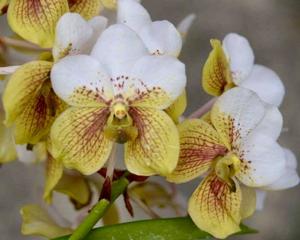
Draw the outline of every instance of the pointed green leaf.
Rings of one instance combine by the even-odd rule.
[[[85,240],[98,240],[102,239],[125,240],[206,240],[213,239],[211,235],[197,228],[189,217],[182,218],[160,219],[150,220],[146,220],[127,223],[108,226],[97,228],[91,231],[87,237],[85,237]],[[237,234],[247,234],[256,233],[256,230],[251,229],[244,225],[241,226],[242,231]],[[68,236],[58,238],[54,240],[67,240]]]

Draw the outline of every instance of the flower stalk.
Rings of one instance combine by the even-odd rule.
[[[202,116],[210,110],[215,102],[217,98],[215,98],[217,97],[213,98],[206,103],[198,109],[192,113],[192,114],[188,116],[189,119],[198,118]]]
[[[129,183],[129,182],[124,175],[123,177],[113,183],[112,186],[111,200],[109,201],[106,199],[101,199],[93,208],[88,215],[77,228],[69,239],[70,240],[80,240],[85,238],[86,236],[100,219],[104,216],[106,212],[118,197],[123,194],[123,193],[126,189]]]
[[[0,75],[8,75],[13,73],[21,66],[10,66],[6,67],[0,67]]]
[[[5,37],[1,36],[0,39],[1,42],[8,46],[15,47],[19,47],[34,51],[44,51],[51,50],[48,48],[42,48],[37,45],[34,44],[23,40],[15,39],[7,37]]]

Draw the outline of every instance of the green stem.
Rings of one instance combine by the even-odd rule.
[[[123,176],[122,178],[114,182],[113,182],[112,186],[111,201],[109,201],[105,199],[100,200],[93,208],[89,214],[81,223],[73,233],[69,239],[70,240],[80,240],[85,238],[86,236],[100,219],[103,217],[106,212],[117,198],[125,191],[129,183],[127,179]]]

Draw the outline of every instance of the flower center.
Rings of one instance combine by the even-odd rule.
[[[122,120],[127,114],[127,108],[124,103],[120,102],[116,103],[112,106],[112,111],[115,117],[119,119],[120,120]]]
[[[107,123],[104,129],[104,133],[107,138],[118,143],[124,143],[130,140],[134,140],[137,137],[138,133],[137,127],[133,126],[133,120],[129,114],[128,113],[128,107],[125,103],[121,102],[115,102],[111,107],[111,113],[107,121]]]
[[[228,153],[227,155],[217,160],[215,167],[215,171],[217,176],[228,184],[233,187],[234,185],[232,178],[240,171],[240,165],[241,161],[240,160],[236,155],[232,153]]]

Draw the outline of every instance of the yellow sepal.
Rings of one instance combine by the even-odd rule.
[[[116,9],[117,5],[117,0],[101,0],[101,2],[105,8],[112,9],[110,10]]]
[[[69,228],[65,228],[58,225],[49,215],[44,209],[37,205],[25,205],[27,206],[23,206],[20,212],[22,217],[22,229],[21,231],[23,235],[34,235],[41,236],[45,237],[49,239],[55,238],[66,235],[72,233],[72,230]]]
[[[69,4],[70,11],[73,12],[79,13],[81,16],[88,20],[98,15],[100,15],[99,14],[103,7],[101,3],[101,0],[68,0]]]
[[[193,119],[189,120],[186,120],[180,124],[179,123],[178,127],[180,138],[180,149],[179,160],[176,168],[171,174],[167,176],[167,180],[173,182],[180,183],[189,181],[207,172],[212,165],[214,160],[220,155],[223,155],[226,151],[226,147],[222,143],[215,129],[209,124],[199,119]]]
[[[112,225],[120,223],[120,215],[116,204],[112,204],[110,208],[109,208],[105,214],[102,219],[104,227],[106,225]]]
[[[217,238],[224,239],[230,235],[240,231],[240,227],[241,215],[240,211],[242,194],[241,195],[241,190],[237,182],[235,182],[235,191],[230,190],[233,189],[220,179],[213,173],[212,173],[206,177],[190,198],[189,203],[188,211],[195,224],[201,229],[211,234]]]
[[[55,94],[51,87],[50,77],[50,73],[53,63],[45,61],[34,61],[23,65],[11,76],[4,92],[3,99],[4,108],[6,113],[6,123],[8,127],[14,125],[14,130],[15,140],[17,144],[24,144],[28,143],[35,144],[42,140],[47,135],[54,120],[59,113],[64,109],[65,105]]]
[[[175,168],[178,162],[179,150],[179,137],[177,129],[174,123],[168,115],[163,111],[157,110],[150,108],[135,107],[130,110],[130,114],[133,119],[134,125],[138,130],[138,137],[133,141],[128,141],[125,145],[125,162],[128,170],[135,174],[148,176],[156,174],[159,174],[164,176],[170,174]]]
[[[52,1],[44,0],[33,1],[23,0],[10,0],[8,11],[8,21],[11,28],[15,32],[23,38],[42,47],[48,48],[53,46],[54,41],[56,24],[61,16],[65,13],[69,11],[68,3],[67,0],[50,0]]]
[[[211,125],[212,125],[211,118],[211,112],[210,111],[201,116],[200,120],[201,118],[201,120],[206,122],[210,124]]]
[[[76,209],[80,209],[81,207],[85,206],[90,202],[91,198],[91,194],[90,187],[86,179],[82,175],[75,173],[66,173],[68,172],[64,173],[62,177],[54,189],[56,191],[66,195],[71,199],[74,204]]]
[[[52,193],[59,181],[62,177],[63,173],[63,166],[62,162],[55,159],[50,155],[49,156],[46,163],[46,176],[44,192],[43,198],[49,205],[52,201]]]
[[[171,117],[176,124],[178,124],[180,119],[179,119],[182,115],[184,112],[187,106],[187,97],[185,89],[184,91],[175,101],[171,106],[166,109],[167,114]]]
[[[1,114],[0,119],[0,164],[9,162],[13,161],[17,159],[17,155],[13,138],[13,134],[11,129],[6,127],[3,123],[3,114]]]
[[[213,49],[210,53],[208,58],[204,66],[202,74],[202,84],[205,91],[209,94],[214,96],[218,96],[222,94],[226,90],[231,88],[234,86],[231,75],[229,64],[223,49],[220,41],[212,38],[211,43]]]
[[[147,206],[151,208],[155,208],[160,210],[167,209],[176,212],[180,211],[180,207],[175,201],[174,196],[170,193],[160,184],[156,182],[146,181],[148,182],[145,182],[134,185],[128,189],[129,196],[133,198],[138,199],[142,202]]]
[[[86,175],[92,174],[98,171],[106,162],[110,154],[113,143],[104,136],[103,129],[106,123],[108,117],[109,111],[107,108],[95,107],[70,107],[57,118],[52,127],[50,135],[52,145],[50,151],[54,158],[62,161],[65,167],[78,170],[80,172]]]
[[[242,195],[241,210],[241,215],[242,219],[248,218],[249,217],[253,215],[256,209],[256,192],[254,188],[250,188],[245,186],[241,186]]]

